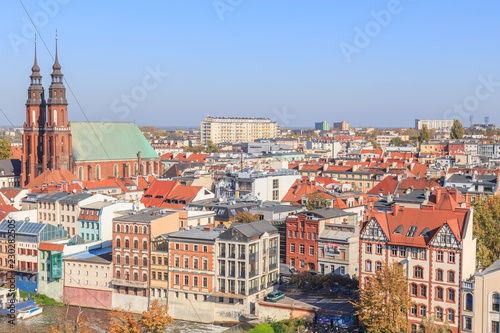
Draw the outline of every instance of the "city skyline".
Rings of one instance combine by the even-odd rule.
[[[490,117],[490,123],[499,123],[496,106],[500,100],[497,90],[500,85],[499,47],[492,43],[500,33],[494,15],[500,6],[497,2],[440,4],[408,1],[382,1],[358,4],[333,4],[325,2],[312,6],[289,1],[272,3],[236,1],[216,1],[195,5],[172,2],[142,5],[127,2],[118,7],[100,3],[97,12],[92,4],[57,0],[44,2],[8,3],[2,17],[4,37],[0,42],[5,60],[1,66],[5,79],[1,89],[5,93],[0,105],[7,117],[0,122],[21,126],[24,118],[24,106],[34,52],[33,44],[35,31],[30,24],[32,19],[38,27],[38,60],[46,92],[50,81],[55,45],[55,30],[59,31],[59,58],[68,88],[69,120],[114,121],[135,121],[140,125],[177,126],[196,126],[207,116],[242,116],[271,118],[286,127],[313,127],[315,121],[348,121],[352,126],[413,127],[414,119],[459,119],[468,127],[469,116],[474,116],[474,123],[482,123],[485,115]]]

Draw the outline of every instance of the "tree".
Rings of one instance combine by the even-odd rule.
[[[402,146],[406,143],[399,137],[395,137],[390,140],[389,144],[393,146]]]
[[[380,271],[377,271],[375,275],[371,278],[369,283],[364,283],[360,290],[360,297],[358,302],[353,303],[358,309],[356,313],[361,321],[367,328],[367,332],[371,332],[398,333],[407,331],[408,327],[408,322],[406,317],[413,303],[409,294],[406,276],[404,268],[395,261],[389,264],[385,263]]]
[[[476,251],[476,257],[478,268],[485,268],[489,266],[499,258],[500,252],[500,234],[498,231],[500,228],[500,196],[489,196],[477,201],[474,205],[474,236],[477,240]]]
[[[220,149],[214,144],[212,140],[209,140],[207,141],[206,152],[210,154],[211,153],[216,153],[220,152]]]
[[[453,139],[462,139],[464,135],[464,131],[463,127],[461,123],[458,119],[455,119],[451,128],[450,133],[450,138]]]
[[[423,124],[419,134],[418,139],[420,143],[429,142],[430,140],[430,133],[428,128],[426,124]]]
[[[250,212],[239,212],[235,217],[235,222],[249,223],[252,222],[257,221],[259,220],[258,216],[253,214]]]
[[[0,140],[0,159],[3,160],[10,159],[11,157],[11,143],[6,139],[8,138],[4,138]]]
[[[446,321],[442,323],[438,321],[435,315],[430,315],[422,320],[422,324],[423,328],[418,332],[425,333],[447,333],[450,328],[450,325],[448,321]]]
[[[185,146],[184,149],[185,152],[190,152],[198,154],[203,152],[205,151],[205,147],[201,145],[199,145],[197,146],[191,147]]]
[[[274,333],[274,329],[272,328],[271,324],[267,323],[261,323],[256,326],[248,331],[248,333]]]
[[[159,304],[158,300],[154,300],[150,307],[140,315],[138,320],[136,315],[130,311],[120,311],[114,310],[110,312],[110,320],[109,333],[140,333],[144,332],[157,333],[164,332],[167,326],[173,322],[172,318],[168,314],[168,306]]]
[[[83,314],[83,310],[79,307],[78,312],[74,321],[68,320],[68,314],[69,306],[66,309],[66,315],[59,314],[55,316],[55,320],[56,324],[49,327],[47,331],[49,333],[90,333],[96,330],[91,329],[89,324],[86,320]]]
[[[370,139],[369,141],[374,149],[375,149],[379,146],[378,145],[374,139]]]
[[[317,192],[313,194],[308,198],[306,206],[307,210],[312,210],[319,209],[327,207],[328,204],[322,192]]]
[[[312,274],[311,274],[307,272],[301,272],[292,275],[289,282],[290,284],[294,284],[296,285],[298,289],[300,289],[304,288],[307,283],[311,280]]]

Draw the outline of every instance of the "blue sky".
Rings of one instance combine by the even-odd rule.
[[[59,59],[66,79],[74,94],[68,93],[69,120],[88,120],[135,121],[140,125],[177,126],[197,126],[206,115],[223,116],[256,116],[276,119],[281,126],[312,127],[315,121],[348,121],[354,126],[412,127],[415,119],[460,118],[467,126],[470,114],[478,124],[488,114],[492,123],[500,123],[498,108],[500,104],[500,0],[438,2],[434,1],[340,1],[270,0],[137,1],[23,0],[23,4],[38,27],[38,53],[45,89],[49,87],[56,28],[59,36]],[[33,28],[20,1],[3,2],[0,13],[1,87],[0,107],[14,125],[21,125],[25,117],[25,102],[33,58]],[[0,125],[9,121],[1,115]]]

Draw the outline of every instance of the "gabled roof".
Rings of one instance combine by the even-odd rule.
[[[145,192],[141,200],[142,203],[147,207],[170,208],[182,208],[191,203],[200,191],[204,190],[204,187],[200,186],[187,186],[183,185],[178,181],[172,181],[156,179]],[[178,201],[180,202],[168,202],[174,200]],[[180,201],[184,201],[186,203],[181,203]]]
[[[232,223],[230,227],[221,235],[221,239],[231,239],[232,234],[234,230],[238,232],[242,235],[247,238],[251,238],[260,236],[266,233],[277,233],[279,230],[268,222],[269,221],[262,220],[249,223],[244,223],[236,222]]]
[[[398,186],[399,181],[398,183],[397,177],[385,177],[384,179],[369,191],[367,193],[371,195],[377,195],[381,194],[385,195],[390,194],[394,194]]]
[[[47,170],[38,176],[27,185],[27,188],[35,188],[35,187],[39,188],[43,186],[43,184],[50,183],[61,184],[62,182],[66,182],[79,181],[78,177],[73,174],[67,170]]]
[[[316,182],[308,181],[300,179],[297,179],[285,195],[282,200],[282,202],[290,202],[296,205],[301,205],[301,200],[303,195],[310,195],[316,193],[321,193],[326,190],[321,186],[316,185]]]

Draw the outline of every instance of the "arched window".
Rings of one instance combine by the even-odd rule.
[[[120,277],[121,273],[119,270],[117,271],[116,272],[117,279],[120,279],[121,275]]]
[[[137,234],[138,232],[138,227],[136,226],[134,226],[134,233]]]
[[[143,266],[147,266],[147,259],[145,256],[143,259]]]
[[[118,223],[116,226],[116,232],[120,232],[120,226]]]
[[[500,312],[500,294],[496,293],[495,292],[492,296],[492,311],[499,312]]]
[[[96,166],[96,179],[100,179],[101,177],[101,172],[100,168],[101,169],[99,164],[97,165]]]
[[[117,238],[116,241],[116,247],[119,248],[120,248],[121,242],[120,238]]]
[[[136,271],[134,274],[134,281],[138,281],[138,274]]]
[[[442,321],[443,319],[443,309],[439,307],[437,307],[436,310],[436,316],[439,321]]]
[[[128,265],[129,265],[129,256],[127,255],[125,255],[125,264]]]
[[[455,321],[455,313],[453,309],[449,309],[448,312],[448,321],[452,323],[456,322]]]
[[[78,169],[78,175],[79,179],[83,181],[84,180],[83,177],[83,167],[80,166]]]
[[[443,270],[439,269],[437,269],[436,274],[436,280],[441,281],[443,281]]]
[[[126,165],[126,177],[130,177],[130,165],[128,162]]]
[[[138,240],[134,240],[134,249],[138,249],[139,248],[138,244]]]
[[[376,262],[376,271],[381,271],[382,265],[382,263],[380,262]]]
[[[134,163],[134,168],[133,173],[134,175],[138,175],[138,164],[136,163]]]
[[[127,224],[125,228],[127,234],[128,232],[129,234],[129,227]]]
[[[114,166],[114,177],[118,177],[118,166],[116,163]]]
[[[473,298],[472,294],[468,293],[466,295],[465,306],[465,310],[469,311],[473,311]]]
[[[436,298],[439,300],[443,300],[443,288],[439,287],[436,290]]]
[[[129,248],[129,239],[125,239],[125,248]]]
[[[147,228],[145,225],[143,228],[143,234],[147,234]]]
[[[53,113],[54,126],[57,126],[57,110],[54,110]]]
[[[448,288],[448,301],[450,301],[454,302],[455,300],[455,290],[450,288],[449,290]]]
[[[369,260],[367,260],[366,263],[366,271],[372,271],[372,262]]]
[[[147,240],[143,240],[143,250],[147,250]]]
[[[414,269],[414,277],[417,278],[423,278],[423,268],[419,266],[416,266]]]
[[[136,265],[137,267],[138,263],[138,258],[136,255],[134,258],[134,265]]]
[[[35,124],[36,120],[36,111],[34,110],[32,110],[32,124]]]
[[[145,273],[143,273],[143,282],[146,282],[147,280],[147,274]]]
[[[64,112],[65,111],[61,110],[60,115],[60,126],[64,126]]]
[[[422,317],[426,317],[426,306],[422,305],[420,307],[420,316]]]
[[[119,264],[120,264],[120,260],[121,258],[119,254],[117,254],[116,259],[116,263]]]
[[[426,293],[427,289],[425,285],[422,285],[420,288],[420,296],[425,297],[426,297]]]
[[[411,293],[413,296],[417,296],[418,290],[418,288],[416,284],[412,283],[411,286]]]

